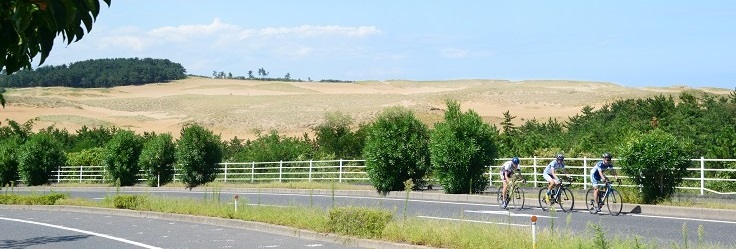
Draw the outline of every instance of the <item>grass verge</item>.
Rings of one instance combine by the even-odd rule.
[[[148,195],[123,195],[112,193],[100,202],[78,198],[71,198],[67,195],[58,193],[22,195],[7,193],[0,195],[3,204],[18,204],[65,205],[128,209],[244,220],[285,226],[325,233],[333,233],[360,238],[368,238],[407,244],[444,248],[532,248],[531,232],[528,227],[521,228],[513,226],[492,224],[430,220],[418,218],[397,218],[397,210],[386,210],[375,208],[357,208],[353,210],[337,207],[327,210],[311,207],[295,205],[284,207],[249,205],[244,201],[240,203],[236,212],[233,206],[216,201],[218,193],[205,193],[213,197],[200,200],[153,197]],[[638,236],[624,237],[614,237],[606,236],[604,227],[599,224],[589,223],[585,232],[575,233],[568,229],[537,228],[537,248],[659,248],[663,246],[651,241],[645,240]],[[353,230],[345,230],[346,225],[340,222],[350,222],[355,219],[372,220],[382,228],[376,231],[376,226],[352,226]],[[702,242],[702,231],[698,231],[698,248],[722,248],[721,246]],[[332,213],[339,213],[343,216],[359,215],[355,217],[331,217]],[[687,244],[680,245],[670,244],[669,246],[688,248]],[[683,235],[686,241],[688,235]]]

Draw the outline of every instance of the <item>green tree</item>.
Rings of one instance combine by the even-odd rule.
[[[182,180],[190,190],[194,187],[213,181],[216,177],[217,166],[222,160],[223,149],[221,145],[220,137],[216,135],[209,130],[197,124],[189,124],[182,128],[180,138],[177,142],[176,147],[176,159],[177,163],[181,168]]]
[[[64,1],[52,0],[48,1],[38,0],[9,0],[0,2],[0,28],[3,34],[0,38],[0,62],[0,71],[4,66],[6,74],[11,74],[22,68],[31,68],[31,60],[40,53],[40,60],[39,64],[43,64],[50,53],[56,36],[60,34],[67,44],[81,40],[85,32],[90,32],[100,10],[100,2],[96,0],[84,0]],[[101,0],[109,6],[112,0]]]
[[[38,133],[33,135],[20,147],[18,155],[18,165],[21,178],[28,186],[42,185],[48,183],[52,171],[65,163],[66,159],[60,144],[54,140],[52,136],[46,133]]]
[[[174,172],[174,164],[176,160],[175,155],[175,146],[171,134],[167,133],[153,136],[144,143],[143,148],[138,161],[139,166],[145,173],[148,185],[151,186],[158,186],[169,183],[173,180]]]
[[[138,161],[142,147],[142,139],[132,131],[128,130],[119,130],[105,146],[105,150],[104,163],[111,178],[111,180],[120,186],[131,186],[135,184],[138,178],[137,175],[139,172]]]
[[[317,126],[314,130],[316,138],[316,144],[322,153],[327,154],[333,154],[336,158],[345,159],[353,159],[361,156],[363,145],[362,139],[355,133],[351,131],[352,118],[348,115],[340,112],[329,112],[325,114],[325,122]]]
[[[670,197],[676,191],[675,187],[679,185],[687,173],[686,168],[691,165],[690,159],[693,155],[690,151],[688,142],[682,142],[675,136],[660,129],[656,129],[647,133],[631,137],[627,143],[623,145],[621,159],[622,171],[633,180],[635,184],[642,186],[642,198],[645,203],[656,203]]]
[[[366,161],[366,170],[371,182],[378,192],[384,195],[391,191],[399,191],[404,190],[404,182],[411,178],[416,188],[426,185],[424,177],[430,170],[428,143],[429,133],[427,126],[419,121],[410,110],[400,107],[393,107],[382,111],[368,129],[363,154]]]
[[[448,100],[443,122],[437,123],[432,133],[429,146],[433,171],[446,193],[477,193],[485,190],[489,183],[489,179],[483,175],[497,156],[497,148],[495,141],[494,132],[490,125],[484,123],[479,115],[471,110],[465,113],[461,112],[459,102],[452,100]]]
[[[66,155],[67,160],[65,165],[72,166],[98,166],[105,165],[105,158],[106,152],[105,148],[101,147],[95,147],[86,149],[76,152],[67,152]]]
[[[18,166],[17,151],[19,146],[15,140],[11,139],[7,139],[0,142],[0,187],[8,185],[13,185],[18,179]]]

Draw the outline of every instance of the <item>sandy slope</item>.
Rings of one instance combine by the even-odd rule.
[[[730,89],[694,89],[686,87],[652,88],[630,88],[609,83],[561,81],[527,81],[515,82],[499,80],[413,81],[365,81],[353,83],[293,83],[194,78],[169,83],[119,87],[107,89],[37,88],[11,89],[4,94],[9,104],[1,112],[3,117],[22,123],[37,117],[35,130],[53,125],[74,132],[83,125],[91,126],[110,125],[131,129],[140,133],[144,131],[168,132],[177,138],[183,125],[188,122],[198,122],[226,138],[253,138],[256,130],[266,131],[274,129],[284,135],[299,136],[321,123],[326,112],[338,111],[352,115],[355,124],[368,122],[384,108],[399,105],[412,109],[419,118],[430,126],[441,119],[446,99],[458,100],[464,110],[472,109],[490,123],[499,124],[506,110],[517,117],[514,121],[519,124],[530,119],[546,120],[550,118],[565,120],[570,116],[579,114],[583,106],[588,105],[596,108],[619,99],[648,97],[661,94],[677,96],[682,91],[728,94]]]

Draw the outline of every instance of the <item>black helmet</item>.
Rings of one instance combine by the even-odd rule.
[[[561,154],[557,154],[556,157],[557,160],[564,160],[564,155],[560,153]]]
[[[607,153],[603,153],[602,157],[606,159],[611,159],[612,157],[612,155],[610,153],[606,152]]]

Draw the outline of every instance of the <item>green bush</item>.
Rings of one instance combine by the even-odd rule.
[[[691,165],[690,157],[692,158],[689,148],[689,143],[680,141],[673,135],[659,129],[656,129],[648,133],[632,136],[622,148],[621,165],[621,169],[626,175],[631,177],[635,184],[642,186],[642,200],[646,203],[656,203],[670,197],[676,191],[675,187],[679,185],[687,173],[686,169]]]
[[[404,182],[409,179],[413,179],[415,187],[425,186],[424,178],[430,169],[428,143],[429,134],[427,126],[416,119],[410,110],[400,107],[395,107],[382,111],[374,122],[370,125],[366,139],[363,153],[366,161],[366,171],[371,182],[378,192],[384,195],[391,191],[399,191],[404,190]]]
[[[8,185],[13,185],[18,179],[18,171],[17,148],[20,146],[12,139],[8,139],[0,142],[0,187]]]
[[[194,124],[189,124],[182,128],[180,138],[177,142],[176,149],[176,159],[181,168],[181,179],[190,189],[199,185],[213,181],[216,175],[217,164],[221,162],[223,151],[222,144],[219,137],[200,125]]]
[[[329,219],[328,223],[329,229],[333,232],[347,235],[356,236],[376,238],[381,235],[388,222],[392,220],[393,216],[391,212],[387,210],[356,207],[339,207],[330,209],[329,214]]]
[[[351,131],[350,127],[352,123],[352,118],[347,114],[339,112],[328,112],[325,116],[325,121],[314,129],[316,140],[316,144],[321,154],[334,155],[334,158],[341,159],[352,159],[359,158],[361,155],[364,143],[364,138],[357,133]]]
[[[67,160],[66,163],[67,166],[99,166],[104,165],[105,148],[101,147],[96,147],[92,148],[88,148],[77,152],[70,152],[66,153]]]
[[[155,186],[167,184],[173,180],[174,173],[175,153],[175,145],[172,137],[169,133],[152,136],[144,145],[138,161],[139,166],[145,173],[148,186]]]
[[[146,198],[144,196],[132,195],[117,195],[113,197],[113,205],[115,208],[122,209],[129,209],[134,210],[140,207],[146,202]]]
[[[137,174],[139,173],[138,163],[137,161],[141,152],[142,144],[142,139],[132,131],[126,130],[119,130],[105,146],[104,163],[110,176],[112,181],[119,184],[119,186],[130,186],[135,184],[138,180]]]
[[[40,185],[48,183],[49,178],[53,171],[66,162],[65,154],[58,143],[49,134],[43,133],[38,133],[31,136],[27,142],[21,146],[18,155],[19,170],[21,178],[27,185],[31,186]]]
[[[489,185],[489,179],[484,174],[497,156],[497,147],[493,139],[498,135],[498,130],[494,132],[490,125],[484,123],[479,115],[471,110],[465,113],[460,112],[460,104],[456,101],[448,100],[444,121],[436,124],[432,133],[429,146],[434,176],[438,179],[445,192],[454,194],[461,193],[477,193],[483,191]]]
[[[58,199],[64,199],[69,197],[69,194],[55,193],[49,193],[51,194],[39,195],[27,195],[5,194],[0,194],[0,204],[9,205],[54,205]]]

